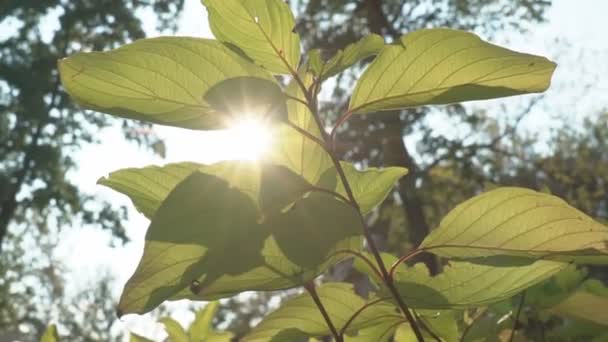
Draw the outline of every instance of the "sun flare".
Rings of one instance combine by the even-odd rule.
[[[255,118],[255,115],[242,115],[243,119],[236,122],[230,128],[225,131],[226,140],[224,146],[218,146],[220,153],[232,159],[245,160],[259,160],[267,153],[270,147],[272,140],[271,130],[267,124],[260,120]]]

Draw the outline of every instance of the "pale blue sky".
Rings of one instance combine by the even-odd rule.
[[[547,56],[559,63],[552,87],[547,94],[546,105],[526,121],[526,127],[535,130],[546,130],[547,124],[556,125],[557,121],[550,119],[558,115],[565,115],[576,120],[606,107],[608,100],[605,94],[608,89],[608,49],[606,18],[608,11],[608,0],[556,0],[549,14],[549,23],[542,25],[525,35],[507,34],[509,48]],[[105,130],[101,135],[102,144],[85,147],[78,155],[80,169],[69,174],[85,190],[118,203],[130,204],[125,198],[95,184],[97,179],[114,170],[127,167],[140,167],[152,164],[161,164],[177,161],[191,160],[210,163],[221,157],[216,151],[216,146],[226,146],[226,136],[217,132],[213,133],[197,132],[158,126],[158,132],[167,142],[167,160],[152,157],[135,146],[124,143],[119,128]],[[141,215],[131,208],[128,229],[132,242],[123,248],[109,249],[107,234],[89,228],[65,230],[56,254],[66,261],[73,287],[87,286],[89,281],[97,276],[101,268],[111,269],[116,278],[116,296],[136,266],[142,252],[144,236],[148,221]],[[186,7],[179,26],[179,34],[211,38],[204,9],[198,0],[186,0]],[[162,334],[160,327],[151,324],[149,318],[132,315],[123,319],[124,328],[150,336]],[[508,106],[517,106],[519,99],[493,100],[490,105],[504,104]],[[154,35],[155,22],[146,19],[146,29]],[[189,320],[191,316],[181,313],[181,320]],[[141,13],[146,18],[150,18],[149,14]],[[591,88],[584,87],[590,84]]]

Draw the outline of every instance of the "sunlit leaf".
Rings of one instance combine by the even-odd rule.
[[[499,188],[468,200],[454,208],[441,222],[439,226],[422,242],[421,247],[435,254],[446,257],[465,258],[472,258],[496,255],[508,255],[587,263],[608,263],[608,227],[597,222],[557,197],[523,188]]]
[[[212,327],[212,322],[214,317],[216,313],[219,308],[219,302],[215,301],[208,303],[204,308],[196,312],[194,321],[192,323],[189,328],[188,333],[192,341],[197,341],[197,339],[202,341],[210,335]]]
[[[160,323],[162,323],[169,337],[170,341],[175,342],[190,342],[188,335],[180,324],[180,323],[169,317],[164,317],[159,320]]]
[[[289,183],[288,170],[265,164],[226,162],[207,166],[189,176],[171,191],[155,214],[147,234],[144,254],[138,268],[125,287],[119,306],[121,313],[148,311],[168,299],[192,298],[210,299],[233,295],[245,290],[274,290],[296,286],[311,279],[330,265],[346,257],[334,254],[337,249],[361,249],[360,225],[357,214],[352,207],[328,194],[312,192],[304,195],[302,187],[292,187]],[[269,198],[286,203],[285,211],[270,202],[271,211],[265,211]]]
[[[341,162],[341,164],[352,190],[355,199],[359,205],[361,211],[364,215],[381,203],[391,191],[395,183],[402,177],[407,174],[407,169],[400,167],[390,167],[382,169],[373,168],[369,168],[363,171],[357,170],[353,164],[346,162]],[[323,174],[318,185],[325,188],[332,189],[346,197],[347,195],[336,169],[332,167]]]
[[[254,327],[250,333],[244,337],[243,342],[271,341],[276,342],[297,340],[302,337],[313,337],[329,335],[330,331],[323,317],[308,293],[304,293],[280,305],[281,307],[264,318],[261,323]],[[317,288],[318,295],[333,323],[337,330],[341,330],[352,315],[365,304],[365,300],[354,293],[353,284],[341,283],[325,283]],[[366,311],[349,325],[348,333],[354,333],[358,330],[384,323],[394,318],[401,319],[392,306],[381,303],[369,307]],[[347,341],[363,341],[361,340],[353,340],[347,339]]]
[[[360,40],[347,46],[344,50],[339,50],[321,69],[319,73],[321,79],[325,79],[335,75],[343,71],[352,66],[356,63],[368,57],[378,54],[384,46],[384,39],[380,36],[376,34],[371,34],[364,37]]]
[[[490,257],[485,260],[485,264],[478,264],[467,262],[450,261],[439,275],[431,277],[423,264],[417,264],[412,267],[399,266],[395,273],[395,282],[399,292],[404,300],[411,308],[420,309],[448,309],[474,307],[498,302],[511,297],[532,286],[550,277],[566,267],[567,263],[543,260],[536,261],[523,258],[505,257]],[[355,258],[355,268],[371,276],[382,292],[388,296],[388,292],[367,265]],[[393,255],[383,254],[385,264],[390,265],[397,260]]]
[[[130,333],[129,336],[129,341],[132,342],[155,342],[155,341],[142,336],[134,333]]]
[[[153,166],[142,168],[131,168],[123,169],[110,173],[109,177],[104,177],[98,180],[98,184],[101,184],[126,195],[131,199],[137,209],[147,217],[151,219],[162,202],[175,187],[179,183],[195,171],[205,167],[201,164],[185,162],[181,163],[169,164],[163,167]]]
[[[582,284],[578,291],[577,291],[556,305],[548,309],[548,312],[558,315],[602,325],[608,326],[608,300],[608,288],[599,281],[595,280],[589,280]]]
[[[298,132],[292,127],[285,126],[278,129],[276,140],[281,142],[270,151],[269,159],[278,164],[283,165],[304,178],[312,184],[316,184],[324,172],[333,165],[329,154],[317,143]],[[289,121],[293,124],[306,131],[317,138],[322,139],[322,136],[313,116],[307,106],[299,101],[291,99],[287,102]],[[301,89],[294,80],[287,87],[285,92],[292,97],[305,101],[306,99]],[[301,72],[301,78],[305,86],[309,87],[313,82],[312,74]]]
[[[349,110],[355,113],[364,113],[433,104],[443,104],[466,101],[487,99],[521,94],[542,92],[547,89],[556,65],[545,58],[513,51],[485,42],[474,34],[462,31],[445,29],[424,29],[404,35],[396,44],[386,46],[360,78],[352,95]]]
[[[60,342],[60,339],[58,334],[56,325],[54,324],[50,324],[46,329],[40,340],[42,342]]]
[[[208,91],[231,79],[240,78],[253,78],[268,85],[275,85],[272,91],[276,92],[278,86],[272,76],[223,44],[214,40],[180,37],[162,37],[140,40],[108,52],[78,53],[60,61],[59,66],[62,84],[73,99],[86,108],[122,117],[141,120],[161,124],[196,129],[211,129],[224,128],[232,122],[231,116],[212,107],[205,98]],[[242,90],[257,94],[261,90],[255,88]]]
[[[275,73],[289,74],[291,70],[297,70],[300,57],[300,40],[298,35],[294,32],[295,26],[294,18],[287,4],[281,0],[201,0],[207,9],[209,16],[209,23],[213,33],[218,40],[235,45],[258,64]]]

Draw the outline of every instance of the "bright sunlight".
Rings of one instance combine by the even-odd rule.
[[[221,132],[221,143],[216,146],[216,153],[223,156],[227,159],[246,160],[257,160],[263,157],[271,145],[272,137],[269,127],[266,123],[255,118],[256,116],[252,114],[250,115],[243,115],[244,119],[237,121],[231,128]]]

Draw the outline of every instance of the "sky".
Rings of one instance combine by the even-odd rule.
[[[149,222],[137,212],[126,198],[96,184],[97,180],[112,171],[128,167],[141,167],[153,164],[157,165],[188,160],[210,163],[222,158],[237,159],[249,156],[261,147],[253,143],[262,140],[263,136],[247,136],[244,130],[228,132],[204,132],[157,126],[156,131],[165,140],[167,147],[167,159],[160,159],[131,144],[124,142],[120,128],[107,129],[100,133],[101,144],[86,146],[77,155],[80,167],[69,175],[83,190],[119,204],[124,204],[130,207],[130,218],[127,228],[132,241],[122,248],[108,248],[109,234],[89,228],[65,229],[55,256],[65,261],[69,281],[68,286],[74,289],[89,286],[90,281],[102,270],[111,270],[116,280],[116,299],[125,282],[135,269],[143,250],[144,235]],[[547,56],[558,63],[552,86],[547,93],[544,103],[526,122],[527,129],[549,132],[550,127],[560,125],[559,117],[565,117],[577,121],[604,108],[607,102],[608,76],[608,42],[605,35],[608,0],[556,0],[549,12],[549,22],[534,29],[525,35],[507,34],[509,48]],[[205,10],[198,0],[186,0],[184,12],[180,20],[178,35],[212,38],[207,22]],[[148,336],[162,336],[162,327],[153,324],[148,316],[129,315],[122,319],[123,330],[130,330]],[[488,106],[518,106],[522,101],[516,99],[489,101]],[[149,13],[142,13],[147,31],[152,36],[159,35],[154,29],[155,25]],[[177,318],[184,322],[191,320],[192,316],[180,310]]]

